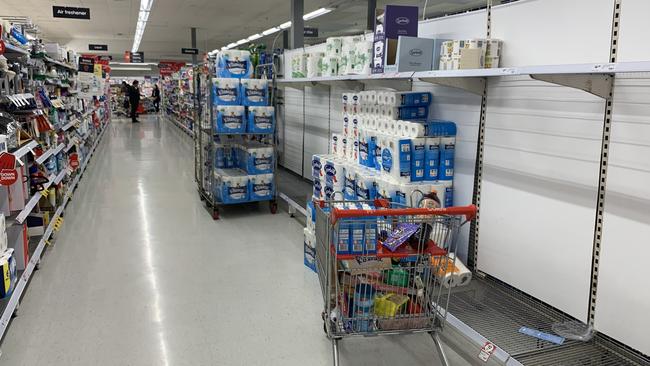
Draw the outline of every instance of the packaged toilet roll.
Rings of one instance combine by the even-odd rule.
[[[396,196],[396,192],[395,183],[391,180],[386,177],[379,176],[376,180],[377,190],[377,197],[380,198],[386,199],[392,202],[397,202],[395,200]]]
[[[352,114],[350,119],[351,123],[351,136],[357,139],[359,135],[359,116],[356,114]]]
[[[431,258],[432,264],[434,268],[434,273],[436,277],[445,288],[450,288],[455,287],[455,276],[454,276],[458,269],[454,264],[454,259],[446,256],[440,256]]]
[[[425,136],[426,126],[422,123],[406,121],[399,121],[403,123],[404,133],[403,137],[414,138],[420,138]]]
[[[360,40],[355,45],[355,57],[353,65],[352,70],[354,74],[365,75],[370,75],[372,68],[371,63],[373,48],[373,41]]]
[[[273,133],[275,126],[275,111],[274,107],[270,106],[252,106],[248,108],[248,132],[259,133]]]
[[[341,146],[342,142],[342,138],[341,134],[332,134],[331,138],[330,139],[330,146],[329,153],[334,155],[339,156],[339,151],[342,147]]]
[[[224,50],[217,53],[216,72],[217,76],[221,78],[250,78],[252,71],[252,66],[250,58],[250,52],[243,50]]]
[[[440,157],[440,137],[427,137],[425,141],[426,141],[425,159],[425,180],[435,181],[439,179]]]
[[[331,57],[335,57],[340,56],[341,52],[342,44],[342,39],[339,37],[328,37],[326,40],[326,54]]]
[[[334,158],[337,156],[329,154],[330,155],[324,154],[316,154],[312,156],[312,177],[319,179],[325,179],[325,165],[328,159]]]
[[[330,185],[337,185],[342,186],[345,182],[345,170],[346,162],[340,158],[330,157],[326,159],[324,167],[325,181],[330,183]]]
[[[255,144],[245,148],[246,171],[250,174],[263,174],[272,173],[274,169],[274,147],[263,144]]]
[[[306,63],[307,75],[308,78],[321,77],[323,68],[323,60],[326,54],[322,52],[312,52],[307,54],[307,59]]]
[[[324,191],[324,198],[327,200],[337,200],[339,201],[344,200],[344,194],[345,186],[344,182],[336,182],[326,181],[323,189]]]
[[[321,200],[325,199],[325,195],[324,191],[325,185],[325,180],[320,178],[313,178],[313,198],[316,200]]]
[[[338,75],[338,69],[339,57],[334,57],[326,55],[323,59],[322,64],[322,76],[327,77],[335,76]]]
[[[268,105],[268,79],[241,79],[241,101],[244,106],[264,106]]]
[[[213,78],[212,81],[213,85],[214,97],[214,105],[240,105],[240,79],[234,78]]]
[[[377,177],[376,173],[367,169],[358,169],[356,172],[356,194],[359,200],[374,200],[377,196],[376,191],[376,187],[375,182]]]
[[[249,183],[249,193],[251,201],[260,200],[265,200],[273,198],[275,190],[274,187],[274,174],[260,174],[258,175],[248,175]]]
[[[348,164],[346,167],[345,175],[345,179],[344,200],[357,200],[356,187],[356,175],[357,169],[355,164]]]
[[[453,207],[454,205],[454,194],[453,181],[449,180],[450,181],[441,181],[441,182],[444,187],[444,207]]]
[[[439,180],[452,180],[454,175],[455,146],[455,137],[442,137],[440,140],[440,161]]]
[[[215,193],[220,201],[226,203],[235,203],[248,201],[249,197],[249,193],[248,186],[249,186],[248,175],[238,169],[215,169],[216,192]]]
[[[351,136],[351,114],[347,112],[344,112],[342,118],[342,125],[341,130],[344,136]]]
[[[412,152],[411,163],[411,181],[416,182],[425,180],[426,146],[426,138],[411,138],[412,147],[411,145]]]
[[[464,286],[470,283],[472,278],[472,273],[464,264],[460,259],[456,258],[454,254],[450,252],[450,258],[455,258],[455,262],[454,262],[456,269],[454,273],[454,286],[461,287],[459,286]]]
[[[245,122],[245,107],[241,106],[217,106],[216,108],[217,114],[216,132],[221,133],[241,133],[245,132],[246,123]]]
[[[292,56],[291,61],[291,74],[293,78],[305,78],[307,74],[307,53],[297,53]]]
[[[342,135],[340,142],[340,147],[338,151],[337,157],[343,159],[347,159],[348,141],[348,137],[342,134],[341,137]]]
[[[385,136],[381,144],[381,161],[382,173],[399,182],[409,182],[411,174],[411,143],[409,139],[403,139],[392,136]]]

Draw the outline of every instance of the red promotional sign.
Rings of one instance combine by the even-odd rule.
[[[176,72],[180,71],[180,70],[185,64],[185,62],[173,61],[161,61],[158,65],[160,73],[160,75],[164,76],[168,76]]]
[[[3,40],[0,40],[0,55],[4,54],[5,52],[5,44]]]
[[[16,157],[12,154],[4,152],[3,151],[0,155],[0,169],[15,169],[16,165]]]
[[[0,185],[9,186],[16,182],[18,177],[18,175],[16,169],[0,169]]]

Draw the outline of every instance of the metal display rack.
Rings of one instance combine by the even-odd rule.
[[[275,214],[277,210],[278,183],[275,175],[277,171],[278,153],[276,145],[276,129],[270,133],[245,132],[241,133],[221,133],[216,131],[215,122],[217,117],[214,110],[214,102],[213,79],[215,75],[214,59],[210,59],[208,63],[195,67],[195,89],[197,104],[196,109],[198,118],[195,148],[195,175],[200,198],[205,201],[207,206],[215,220],[219,219],[219,206],[225,206],[268,201],[271,213]],[[274,151],[273,160],[274,190],[272,196],[267,199],[250,200],[234,203],[227,203],[219,200],[215,195],[216,181],[216,165],[215,156],[217,140],[221,137],[230,137],[233,136],[240,136],[245,139],[263,139],[272,146]],[[272,82],[269,87],[273,88]],[[273,92],[270,99],[273,99]]]
[[[632,349],[599,333],[589,342],[568,341],[561,346],[511,332],[523,325],[531,325],[543,331],[550,331],[550,323],[574,319],[559,310],[508,285],[477,269],[479,237],[481,190],[483,173],[488,84],[490,79],[512,76],[527,76],[533,79],[580,90],[601,98],[605,104],[598,184],[598,195],[593,246],[588,321],[593,327],[598,285],[598,273],[607,178],[614,81],[618,75],[634,73],[650,73],[650,61],[630,62],[617,62],[617,51],[620,22],[621,0],[615,0],[613,12],[609,62],[603,63],[511,67],[488,69],[431,71],[307,78],[277,79],[277,87],[300,89],[307,87],[317,87],[338,88],[356,90],[372,89],[376,87],[410,91],[414,80],[455,88],[481,97],[473,196],[472,202],[479,210],[470,230],[468,264],[476,276],[469,287],[454,289],[447,321],[449,325],[442,334],[443,338],[455,343],[461,342],[465,348],[460,350],[474,358],[487,343],[493,346],[492,360],[504,365],[557,365],[561,364],[592,365],[650,365],[650,358]],[[488,0],[487,11],[487,37],[490,38],[492,2]]]

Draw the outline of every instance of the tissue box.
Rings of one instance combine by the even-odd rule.
[[[214,102],[215,105],[240,105],[240,84],[239,79],[233,78],[213,78],[213,82]]]
[[[245,202],[249,201],[249,176],[244,172],[237,169],[215,169],[215,195],[218,201],[227,204]]]
[[[433,69],[433,58],[435,42],[434,39],[400,36],[398,39],[396,59],[395,64],[396,64],[397,72],[418,71],[428,71]]]
[[[419,120],[426,119],[428,115],[428,107],[400,107],[399,110],[399,114],[398,119],[407,120]]]
[[[436,137],[432,138],[426,138],[425,165],[425,180],[438,180],[439,175],[440,155],[440,138]]]
[[[257,133],[273,133],[275,126],[275,111],[274,107],[268,106],[252,106],[248,108],[248,132]]]
[[[216,73],[219,78],[250,78],[252,71],[252,65],[250,59],[250,52],[243,50],[226,50],[218,52],[216,63],[217,72]]]
[[[242,79],[241,82],[241,91],[240,93],[243,106],[264,106],[268,105],[268,80],[264,79]]]
[[[246,125],[245,122],[245,108],[242,106],[215,106],[217,113],[216,133],[244,133]]]
[[[440,161],[439,180],[452,180],[454,175],[455,143],[455,137],[442,137],[440,145]]]
[[[4,298],[9,297],[12,293],[14,289],[18,279],[17,274],[17,268],[15,259],[13,255],[14,249],[10,248],[0,253],[0,272],[2,275],[2,282],[0,285],[0,298]]]
[[[275,191],[274,178],[273,174],[261,174],[257,175],[249,175],[248,179],[249,181],[249,189],[250,201],[255,201],[268,200],[273,199]]]

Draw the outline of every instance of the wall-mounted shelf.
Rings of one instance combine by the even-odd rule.
[[[27,143],[23,145],[12,153],[16,158],[16,159],[20,159],[25,155],[30,152],[33,153],[33,151],[32,151],[38,144],[36,141],[32,140]]]

